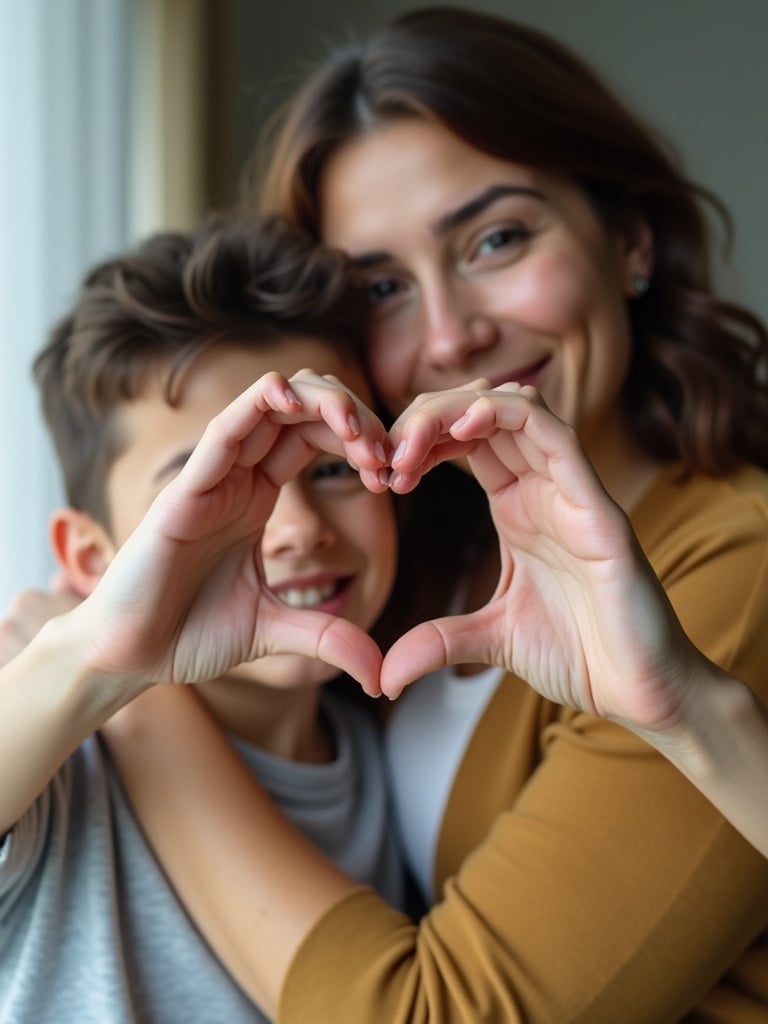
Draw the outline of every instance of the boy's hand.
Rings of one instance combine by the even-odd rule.
[[[681,678],[694,655],[660,585],[639,548],[626,516],[606,493],[571,428],[552,415],[534,389],[511,384],[492,390],[481,380],[463,388],[422,397],[403,414],[390,433],[395,452],[391,485],[396,492],[414,488],[423,473],[443,459],[465,453],[477,478],[487,492],[501,547],[501,573],[496,591],[485,607],[471,614],[444,618],[418,626],[395,643],[384,660],[381,681],[383,692],[395,697],[410,681],[445,664],[482,662],[510,669],[548,698],[641,728],[660,729],[674,718],[682,692]]]
[[[73,612],[89,651],[88,664],[95,672],[123,676],[133,682],[192,683],[216,677],[242,662],[277,653],[296,653],[323,660],[358,679],[367,691],[377,695],[381,653],[368,635],[348,621],[316,612],[292,609],[275,598],[265,586],[260,553],[262,534],[282,484],[292,478],[314,457],[318,448],[343,454],[367,473],[376,489],[383,489],[375,474],[384,462],[385,430],[374,415],[337,383],[302,371],[289,382],[276,373],[260,379],[213,420],[182,471],[158,495],[141,523],[115,556],[93,593]]]

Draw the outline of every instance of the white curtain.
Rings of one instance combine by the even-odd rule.
[[[51,324],[68,306],[86,266],[126,245],[130,124],[130,51],[132,36],[131,0],[0,0],[0,616],[18,588],[45,585],[52,569],[46,534],[49,512],[61,498],[58,474],[37,407],[37,396],[30,377],[30,365]]]

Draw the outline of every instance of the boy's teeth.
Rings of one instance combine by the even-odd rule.
[[[330,583],[322,586],[302,588],[292,588],[281,592],[279,596],[282,602],[294,608],[311,607],[321,603],[333,595],[336,584]]]

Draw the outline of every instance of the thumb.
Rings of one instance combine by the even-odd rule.
[[[295,653],[318,659],[338,669],[358,681],[369,696],[378,697],[381,693],[379,679],[382,660],[382,654],[376,642],[362,629],[348,620],[318,612],[292,611],[282,604],[279,609],[265,624],[265,644],[270,654]]]
[[[389,650],[383,660],[380,678],[381,692],[391,699],[397,698],[408,685],[428,673],[449,665],[475,663],[494,664],[489,647],[482,642],[487,628],[486,609],[464,615],[445,617],[421,623],[400,637]]]

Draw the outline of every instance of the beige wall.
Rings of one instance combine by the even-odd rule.
[[[723,197],[735,217],[737,232],[732,267],[722,272],[725,291],[750,302],[768,318],[768,291],[763,285],[764,244],[768,236],[768,208],[764,184],[768,162],[768,78],[765,48],[768,37],[768,2],[762,0],[523,0],[476,3],[468,0],[466,5],[505,14],[552,32],[586,56],[650,120],[675,142],[694,177]],[[419,5],[388,0],[322,0],[282,0],[276,3],[259,0],[235,0],[234,107],[237,127],[235,161],[241,163],[251,146],[259,123],[290,86],[302,64],[322,53],[327,42],[346,38],[354,31],[364,32],[395,13]]]

